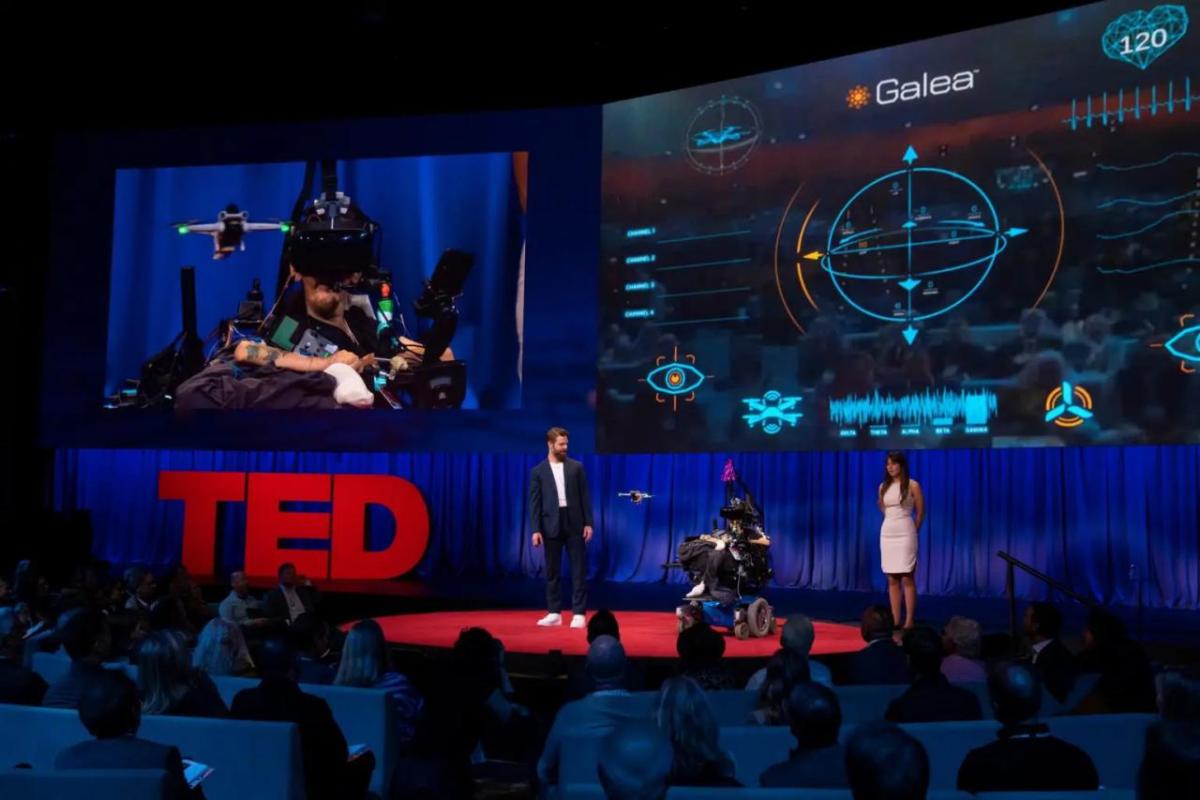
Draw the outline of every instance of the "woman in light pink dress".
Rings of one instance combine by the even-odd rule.
[[[917,481],[910,479],[906,457],[901,451],[887,453],[884,478],[878,489],[877,503],[884,516],[880,534],[881,560],[882,569],[887,577],[889,598],[894,621],[899,624],[902,594],[906,614],[903,629],[910,629],[914,626],[916,599],[915,572],[917,562],[918,532],[924,517],[924,500],[921,488]]]

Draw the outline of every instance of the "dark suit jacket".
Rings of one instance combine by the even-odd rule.
[[[765,770],[760,777],[759,782],[762,787],[831,788],[848,787],[848,777],[845,769],[843,748],[839,743],[829,747],[810,749],[793,749],[788,760],[774,765]]]
[[[55,769],[161,769],[168,773],[169,797],[175,799],[193,796],[184,777],[181,756],[176,747],[141,739],[133,735],[80,742],[61,751],[54,760]]]
[[[102,674],[103,667],[89,662],[72,661],[68,673],[60,680],[49,686],[43,697],[42,705],[47,707],[68,708],[78,708],[85,688],[96,675]]]
[[[940,672],[935,678],[917,678],[908,690],[889,704],[885,717],[889,721],[901,723],[960,721],[982,720],[982,713],[978,697],[971,691],[951,684]]]
[[[589,491],[582,464],[568,457],[564,463],[564,479],[567,501],[567,514],[561,514],[554,476],[548,459],[543,459],[531,470],[530,487],[531,532],[539,532],[549,539],[582,534],[583,527],[592,526],[593,520]]]
[[[1094,765],[1087,753],[1074,745],[1046,734],[1048,730],[1044,725],[1001,729],[998,741],[969,751],[958,771],[957,789],[968,792],[1001,791],[1013,792],[1092,790],[1098,789],[1099,779]]]
[[[848,660],[847,684],[873,685],[886,684],[906,684],[911,682],[911,675],[906,658],[901,648],[889,638],[874,641],[864,649],[850,656]]]
[[[1036,662],[1031,660],[1032,669],[1036,672],[1045,688],[1060,702],[1065,700],[1073,687],[1077,674],[1077,665],[1075,657],[1059,640],[1053,639],[1037,656]]]
[[[346,789],[348,747],[342,732],[325,700],[302,692],[294,681],[267,678],[256,688],[242,690],[234,697],[230,716],[237,719],[267,721],[291,721],[298,725],[308,799],[340,798]]]
[[[263,602],[264,615],[268,618],[287,622],[291,619],[286,598],[280,588],[277,586],[266,593]],[[315,588],[301,585],[294,587],[307,613],[315,613],[317,609],[318,595]]]

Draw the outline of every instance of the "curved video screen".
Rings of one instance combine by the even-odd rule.
[[[520,451],[541,443],[550,424],[569,428],[577,441],[592,442],[599,194],[600,107],[160,130],[80,131],[56,139],[51,194],[54,228],[49,266],[39,417],[40,440],[47,447],[149,447],[187,449],[350,451]]]
[[[1111,2],[796,68],[607,105],[604,109],[597,424],[600,451],[773,450],[1195,442],[1200,422],[1200,51],[1191,28],[1200,12],[1198,3],[1158,5]]]

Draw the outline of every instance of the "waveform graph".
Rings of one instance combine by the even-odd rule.
[[[1104,250],[1094,267],[1097,273],[1119,280],[1126,275],[1137,281],[1147,273],[1189,270],[1200,264],[1200,150],[1175,150],[1158,158],[1142,157],[1123,161],[1099,157],[1095,170],[1108,191],[1108,197],[1095,205],[1092,220],[1095,230],[1094,237]]]
[[[930,390],[917,393],[897,395],[877,392],[867,395],[851,395],[829,399],[829,418],[831,423],[847,430],[870,428],[928,426],[932,432],[949,433],[950,426],[963,425],[967,433],[984,428],[998,415],[998,400],[996,395],[988,390],[948,389]]]
[[[1084,131],[1094,128],[1107,128],[1157,119],[1160,115],[1186,114],[1192,112],[1200,101],[1199,87],[1194,88],[1191,76],[1186,76],[1181,80],[1168,79],[1166,82],[1103,90],[1095,94],[1090,93],[1081,97],[1072,97],[1069,116],[1061,121],[1072,131]]]

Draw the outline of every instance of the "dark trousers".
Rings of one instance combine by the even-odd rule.
[[[547,584],[546,589],[547,609],[552,613],[559,613],[562,608],[562,596],[560,582],[562,555],[565,546],[569,556],[572,585],[572,611],[576,614],[582,614],[586,611],[587,599],[587,585],[586,546],[581,532],[545,539]]]

